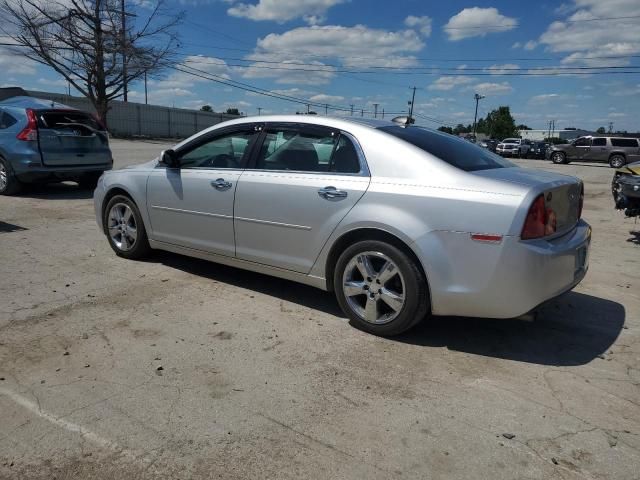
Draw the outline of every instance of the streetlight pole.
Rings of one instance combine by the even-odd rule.
[[[476,137],[476,133],[477,117],[479,100],[480,100],[486,97],[477,93],[474,96],[476,103],[474,121],[473,131],[474,141]]]
[[[377,103],[375,103],[373,104],[374,108],[374,118],[377,118],[378,106],[380,105]]]
[[[412,99],[410,103],[409,115],[410,121],[413,117],[413,110],[414,106],[415,98],[416,87],[411,88],[413,89]]]
[[[261,113],[262,107],[257,107],[258,112],[258,116],[261,116]]]

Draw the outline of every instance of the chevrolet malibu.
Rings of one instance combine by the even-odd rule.
[[[451,135],[412,125],[403,118],[393,122],[297,116],[271,116],[239,119],[219,124],[183,141],[151,162],[125,169],[106,172],[99,181],[94,197],[97,222],[117,255],[138,260],[156,248],[279,277],[335,292],[338,303],[355,326],[377,335],[398,335],[430,315],[512,318],[527,314],[540,304],[575,287],[587,273],[591,228],[582,220],[583,184],[574,177],[520,168],[490,152]]]

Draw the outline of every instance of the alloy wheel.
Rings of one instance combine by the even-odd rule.
[[[0,191],[4,191],[7,186],[8,182],[8,179],[7,170],[4,164],[0,162]]]
[[[555,153],[552,155],[552,159],[553,163],[560,164],[564,162],[564,155],[561,153]]]
[[[406,300],[405,295],[406,290],[404,279],[397,265],[386,255],[380,252],[369,251],[356,254],[348,263],[344,271],[342,286],[343,292],[349,306],[362,320],[374,324],[384,324],[393,321],[402,310]]]
[[[115,246],[122,251],[128,251],[132,249],[137,239],[137,227],[135,217],[130,206],[124,203],[115,203],[109,211],[108,220],[108,227],[109,235]]]

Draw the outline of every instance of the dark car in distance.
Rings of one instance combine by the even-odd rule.
[[[529,150],[528,154],[528,158],[541,159],[545,159],[547,150],[550,145],[544,142],[533,142]]]

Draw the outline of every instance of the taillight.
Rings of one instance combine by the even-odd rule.
[[[35,111],[31,109],[26,109],[27,118],[28,122],[26,126],[16,137],[18,140],[25,141],[35,141],[38,139],[37,122]]]
[[[582,214],[584,202],[584,184],[581,184],[581,190],[579,198],[579,207],[578,218],[580,219]]]
[[[540,238],[555,233],[557,228],[557,216],[554,210],[550,208],[546,208],[544,197],[541,193],[534,201],[528,212],[521,235],[521,239],[526,240]]]

